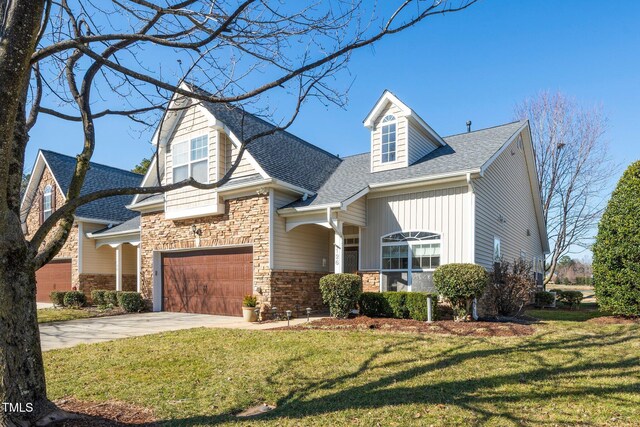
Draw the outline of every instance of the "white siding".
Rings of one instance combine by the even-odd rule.
[[[350,204],[345,211],[338,211],[338,219],[344,222],[345,224],[349,224],[362,226],[366,226],[366,197],[361,197],[360,199]]]
[[[442,263],[463,262],[469,262],[470,228],[472,213],[467,199],[471,197],[467,186],[456,187],[374,198],[369,197],[367,201],[367,227],[361,229],[361,269],[366,270],[376,270],[380,268],[380,240],[383,235],[399,231],[430,231],[440,233],[442,237],[442,246],[441,251]]]
[[[115,274],[116,270],[115,250],[107,245],[96,249],[96,241],[92,239],[87,238],[85,234],[96,231],[105,227],[104,225],[100,225],[88,223],[83,223],[82,250],[82,274]]]
[[[216,146],[217,132],[209,127],[208,120],[201,110],[198,106],[193,106],[186,110],[183,117],[177,125],[175,130],[167,146],[166,153],[166,172],[164,175],[165,184],[173,182],[173,174],[172,147],[174,143],[186,141],[198,136],[207,135],[209,140],[208,155],[209,181],[215,181],[216,177]],[[185,208],[192,208],[215,205],[216,201],[216,192],[213,190],[202,190],[189,187],[186,187],[166,193],[166,212],[178,211]]]
[[[390,103],[380,114],[374,122],[374,127],[372,133],[371,150],[372,172],[380,171],[404,167],[408,166],[407,139],[407,119],[404,117],[399,117],[402,113],[399,107]],[[381,163],[381,121],[387,114],[393,114],[396,118],[396,162]]]
[[[502,256],[505,261],[511,262],[520,256],[520,251],[525,251],[530,262],[532,257],[543,257],[542,248],[534,207],[532,192],[526,166],[524,151],[520,149],[514,141],[490,166],[486,171],[484,177],[475,180],[476,204],[476,263],[491,269],[493,260],[493,248],[494,236],[500,237]]]
[[[221,150],[225,150],[223,155],[222,152],[220,157],[224,163],[224,168],[220,170],[225,172],[229,170],[238,155],[239,150],[236,146],[232,144],[231,139],[223,133],[221,133],[223,143],[221,146]],[[248,159],[248,154],[245,152],[238,166],[233,175],[234,178],[252,175],[258,173]],[[221,172],[220,179],[223,175]]]
[[[427,134],[412,121],[409,121],[408,129],[409,165],[411,165],[437,148],[438,144],[431,140]]]
[[[285,218],[274,212],[273,246],[274,254],[274,269],[281,269],[326,272],[333,265],[329,249],[330,234],[334,231],[318,225],[300,225],[287,233]],[[274,190],[274,204],[276,210],[298,198],[294,196],[290,196]],[[323,258],[326,262],[323,267]]]

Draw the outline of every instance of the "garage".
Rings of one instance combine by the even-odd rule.
[[[71,291],[71,260],[52,260],[36,272],[36,287],[37,291],[36,302],[51,302],[50,297],[50,293],[53,291]]]
[[[162,302],[164,311],[238,316],[242,315],[242,300],[245,295],[252,294],[253,290],[252,282],[253,276],[253,255],[251,247],[240,247],[223,249],[162,253]]]

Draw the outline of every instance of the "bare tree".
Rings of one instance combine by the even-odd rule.
[[[603,191],[611,177],[615,172],[615,168],[607,155],[608,143],[603,137],[606,127],[606,119],[599,108],[584,108],[561,93],[552,94],[544,92],[534,98],[526,100],[516,107],[515,112],[518,119],[529,119],[532,133],[540,189],[542,198],[544,218],[552,248],[547,264],[545,284],[550,281],[563,255],[567,254],[572,247],[589,248],[596,226],[603,209]]]
[[[286,128],[294,121],[304,102],[311,99],[343,106],[348,85],[340,84],[352,52],[417,24],[431,16],[463,10],[477,0],[407,0],[369,4],[354,0],[287,2],[263,0],[164,0],[156,2],[141,0],[0,0],[0,149],[0,363],[0,402],[33,406],[34,412],[0,412],[1,425],[24,425],[55,412],[55,408],[47,399],[35,304],[35,271],[52,259],[63,246],[72,227],[74,212],[79,206],[103,197],[163,192],[186,186],[210,190],[227,181],[238,165],[247,143]],[[149,188],[121,188],[80,195],[96,142],[97,119],[112,116],[126,116],[143,126],[159,122],[169,110],[181,108],[186,97],[197,102],[222,103],[230,108],[249,109],[278,121],[279,125],[260,134],[241,135],[242,144],[230,170],[219,182],[200,184],[191,178],[179,183]],[[20,226],[21,187],[25,148],[40,113],[80,123],[84,134],[64,205],[55,211],[27,241]],[[282,110],[265,107],[271,97],[278,97]]]

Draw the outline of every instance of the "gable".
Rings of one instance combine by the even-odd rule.
[[[51,186],[52,192],[51,202],[52,206],[52,212],[56,210],[65,203],[65,197],[46,163],[42,160],[42,164],[38,171],[34,168],[38,176],[32,173],[32,182],[33,186],[25,192],[21,213],[21,218],[24,228],[25,237],[29,239],[43,222],[43,195],[47,186]]]

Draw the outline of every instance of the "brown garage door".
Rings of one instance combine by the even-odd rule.
[[[163,310],[167,311],[240,316],[242,312],[241,306],[243,296],[252,293],[252,279],[253,259],[251,247],[208,250],[168,253],[162,254],[163,294]]]
[[[36,272],[36,283],[37,295],[36,300],[39,302],[50,302],[50,293],[53,291],[67,291],[71,290],[71,260],[52,260]]]

